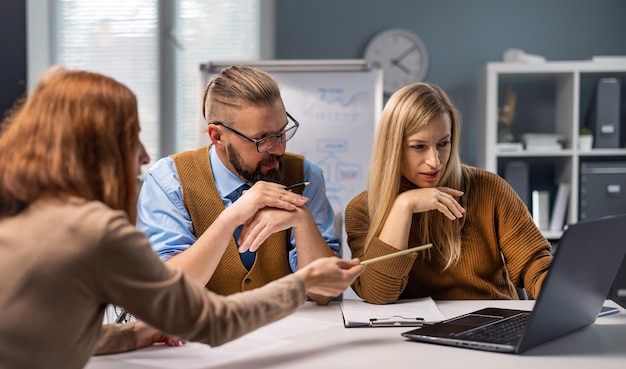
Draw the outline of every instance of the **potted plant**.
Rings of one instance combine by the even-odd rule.
[[[593,137],[591,129],[590,129],[586,127],[581,127],[580,132],[579,130],[578,145],[579,150],[584,151],[589,151],[592,149],[593,145]]]

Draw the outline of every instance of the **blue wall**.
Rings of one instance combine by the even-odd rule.
[[[429,67],[426,80],[439,85],[446,90],[462,113],[464,121],[464,134],[461,150],[464,162],[475,164],[475,151],[471,146],[476,133],[476,80],[478,71],[489,61],[499,61],[506,49],[514,47],[545,57],[549,60],[582,60],[597,55],[626,55],[626,1],[619,0],[382,0],[276,0],[276,59],[347,59],[362,58],[367,42],[377,33],[388,28],[404,28],[418,35],[425,44],[429,55]]]

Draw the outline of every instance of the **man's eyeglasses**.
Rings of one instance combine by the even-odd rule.
[[[255,144],[258,152],[263,153],[271,149],[280,138],[281,144],[283,144],[293,138],[300,124],[287,112],[288,122],[283,128],[279,134],[267,136],[260,139],[255,139],[248,136],[237,130],[222,122],[211,122],[208,124],[212,124],[222,126],[228,129],[234,133]],[[294,125],[289,126],[290,121]]]

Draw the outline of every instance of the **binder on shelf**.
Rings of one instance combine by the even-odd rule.
[[[565,224],[565,216],[567,211],[569,195],[570,191],[570,183],[560,183],[557,192],[552,214],[550,225],[550,231],[557,232],[562,231]]]
[[[529,166],[527,162],[523,161],[511,161],[506,164],[504,171],[504,178],[516,192],[520,198],[527,206],[530,210],[531,205],[529,195],[530,197],[529,184]]]
[[[344,323],[344,327],[348,328],[361,327],[419,327],[425,324],[438,322],[445,319],[432,298],[428,297],[427,298],[404,300],[400,300],[394,303],[382,305],[371,304],[361,300],[349,299],[344,299],[341,303],[341,307]]]
[[[602,78],[598,81],[587,115],[587,125],[594,131],[593,148],[620,148],[620,81],[616,78]]]

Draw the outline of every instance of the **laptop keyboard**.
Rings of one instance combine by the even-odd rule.
[[[521,336],[531,314],[519,314],[509,318],[490,324],[457,334],[461,337],[476,339],[497,343],[505,343],[518,338]]]

